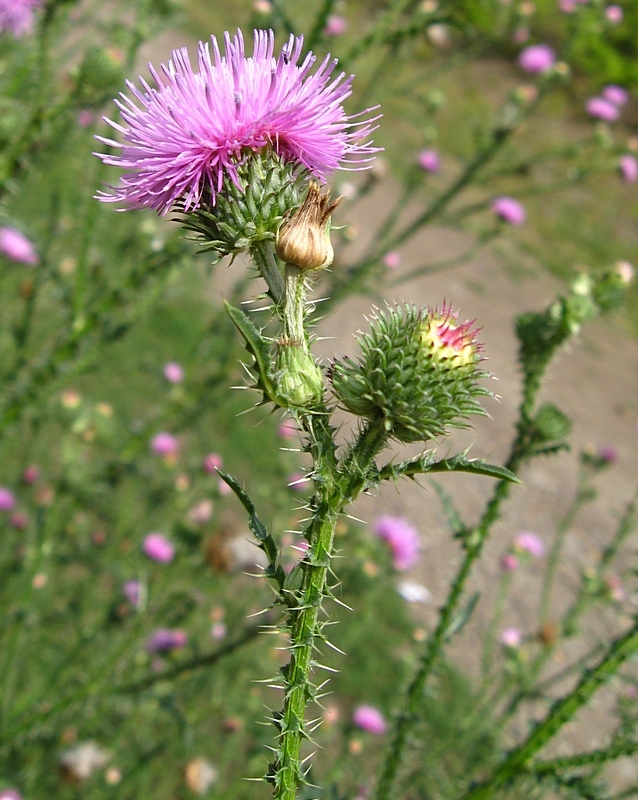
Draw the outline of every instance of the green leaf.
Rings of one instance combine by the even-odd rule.
[[[437,494],[448,523],[455,536],[462,537],[466,535],[468,531],[467,527],[463,522],[455,506],[451,497],[438,482],[433,480],[431,483]]]
[[[245,341],[246,347],[253,357],[258,375],[258,382],[257,387],[264,393],[265,397],[280,405],[278,401],[276,387],[273,380],[270,366],[271,362],[271,355],[269,343],[261,334],[244,312],[224,301],[225,309]]]
[[[453,618],[445,631],[445,639],[446,641],[450,639],[462,629],[469,620],[480,598],[480,593],[476,592],[470,598],[463,608],[462,607],[456,615]]]
[[[221,478],[231,489],[238,498],[248,513],[249,527],[258,542],[258,546],[265,554],[268,560],[268,566],[265,571],[265,575],[276,582],[280,590],[284,588],[285,574],[281,565],[277,563],[279,551],[276,542],[263,523],[257,515],[255,507],[251,499],[240,485],[236,478],[218,469],[217,473]]]
[[[491,464],[477,459],[469,459],[465,453],[437,461],[434,458],[433,452],[429,451],[418,458],[395,465],[389,463],[378,472],[378,481],[390,479],[395,480],[402,476],[413,477],[417,475],[432,473],[463,472],[490,477],[514,483],[522,483],[515,474],[503,466]]]

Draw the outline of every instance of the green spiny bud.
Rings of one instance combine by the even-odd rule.
[[[323,376],[313,357],[308,351],[303,343],[284,338],[277,343],[274,379],[275,380],[278,403],[286,407],[309,407],[317,404],[323,396],[324,389]]]
[[[234,256],[243,252],[251,252],[263,242],[273,242],[284,219],[301,206],[304,188],[307,184],[307,173],[291,162],[285,162],[269,149],[263,153],[247,154],[245,161],[237,167],[238,183],[225,176],[223,189],[216,193],[214,206],[205,192],[197,209],[189,211],[181,220],[184,227],[196,233],[203,244],[203,251],[215,251],[218,260],[227,255]]]
[[[472,322],[458,323],[456,314],[445,303],[442,309],[419,309],[409,305],[378,313],[373,319],[370,332],[359,339],[362,354],[358,364],[347,358],[332,363],[329,373],[335,396],[346,409],[357,415],[381,422],[392,437],[403,442],[425,441],[446,433],[448,428],[466,427],[468,415],[485,413],[476,398],[492,394],[477,382],[489,374],[479,368],[481,356]]]

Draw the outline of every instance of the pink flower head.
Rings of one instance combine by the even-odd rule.
[[[179,440],[173,435],[167,432],[159,432],[151,441],[151,449],[155,454],[163,456],[176,456],[179,450]]]
[[[175,551],[172,543],[160,533],[150,533],[144,538],[142,550],[150,558],[161,563],[168,563],[173,560]]]
[[[605,16],[608,21],[613,24],[616,24],[621,22],[623,18],[624,14],[622,7],[615,5],[608,5],[605,10]]]
[[[518,226],[524,223],[526,218],[526,213],[524,208],[520,202],[510,197],[503,196],[495,199],[492,203],[491,208],[495,215],[500,219],[512,225]]]
[[[384,734],[387,728],[387,724],[381,712],[376,708],[370,705],[363,704],[358,706],[354,711],[352,719],[355,726],[365,731],[374,735],[380,736]]]
[[[522,635],[520,630],[516,628],[511,627],[503,630],[501,634],[501,643],[506,647],[510,649],[517,649],[520,645],[522,641]]]
[[[149,653],[165,652],[184,647],[189,639],[187,635],[183,630],[159,628],[153,633],[147,643],[146,648]]]
[[[505,553],[501,558],[500,562],[502,569],[506,572],[512,572],[516,570],[519,565],[519,561],[516,555],[512,553]]]
[[[514,543],[515,550],[523,553],[527,553],[535,558],[539,558],[543,556],[545,551],[545,547],[543,542],[535,533],[527,532],[523,532],[516,536]]]
[[[343,35],[346,31],[348,26],[347,21],[343,16],[337,15],[330,15],[327,20],[323,33],[328,36],[338,36]]]
[[[203,463],[203,467],[206,472],[210,474],[215,474],[222,467],[223,461],[222,456],[215,452],[209,454],[204,458]]]
[[[33,30],[34,22],[34,10],[41,4],[42,0],[0,0],[0,34],[4,31],[9,32],[16,38],[29,33]]]
[[[14,494],[8,488],[4,487],[0,487],[0,511],[11,511],[15,507],[16,503],[16,499]]]
[[[402,517],[384,516],[377,521],[374,529],[376,534],[387,542],[392,552],[394,567],[398,570],[405,570],[414,565],[418,557],[420,547],[418,531]]]
[[[39,469],[37,465],[28,465],[22,474],[22,480],[25,484],[30,485],[34,484],[38,480],[39,476]]]
[[[614,85],[607,85],[602,92],[602,97],[614,105],[620,107],[626,105],[629,99],[629,94],[627,90],[620,86]]]
[[[625,183],[635,183],[638,178],[638,161],[634,155],[627,154],[620,157],[619,162],[619,168],[622,178]]]
[[[618,106],[603,97],[595,97],[588,100],[585,107],[590,116],[608,122],[614,122],[619,118],[620,114]]]
[[[6,788],[0,791],[0,800],[22,800],[22,796],[20,794],[16,789],[10,788]]]
[[[31,241],[15,228],[9,227],[2,227],[0,230],[0,253],[10,260],[16,262],[34,266],[38,264],[40,259]]]
[[[439,172],[441,165],[440,158],[437,152],[432,149],[427,149],[422,151],[421,151],[418,157],[418,164],[424,171],[434,173]]]
[[[552,48],[545,44],[529,45],[521,51],[518,61],[520,67],[525,71],[532,74],[543,73],[552,67],[555,63],[555,54]]]
[[[163,369],[164,376],[168,382],[175,384],[181,383],[184,378],[184,371],[181,365],[175,362],[168,362]]]
[[[400,254],[396,251],[389,251],[383,258],[383,263],[387,268],[392,270],[396,269],[400,266],[401,260]]]
[[[559,8],[561,12],[568,13],[573,13],[577,6],[576,0],[559,0]]]
[[[137,580],[129,580],[124,582],[122,589],[124,596],[131,605],[136,607],[139,605],[141,597],[141,583]]]
[[[249,151],[258,152],[268,148],[322,179],[337,168],[365,169],[378,150],[367,140],[374,128],[368,112],[348,117],[342,103],[351,93],[352,76],[331,78],[336,62],[327,56],[312,74],[316,56],[309,52],[302,60],[303,37],[291,36],[276,58],[274,54],[274,32],[266,30],[255,30],[253,56],[245,57],[243,36],[240,31],[233,37],[224,34],[225,56],[221,54],[216,38],[212,36],[212,57],[208,43],[199,43],[197,72],[192,69],[186,48],[174,51],[168,64],[158,70],[148,65],[155,87],[140,78],[141,90],[129,81],[127,86],[134,99],[122,94],[117,102],[124,124],[106,121],[122,135],[123,143],[98,137],[101,141],[122,151],[119,155],[97,154],[105,163],[127,170],[112,193],[100,193],[99,200],[122,203],[128,208],[149,207],[164,215],[178,199],[182,199],[185,210],[197,208],[204,190],[209,190],[213,203],[226,177],[240,187],[237,168]]]

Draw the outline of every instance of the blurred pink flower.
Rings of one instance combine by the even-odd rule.
[[[180,364],[176,362],[168,362],[163,369],[164,378],[171,383],[176,384],[183,382],[184,377],[184,371]]]
[[[543,556],[545,551],[545,546],[543,542],[535,533],[529,532],[522,532],[516,536],[514,543],[514,547],[517,551],[529,554],[536,558],[539,558]]]
[[[10,788],[7,788],[0,790],[0,800],[22,800],[22,796],[20,794],[16,789]]]
[[[503,629],[501,636],[501,642],[506,648],[515,649],[519,647],[522,641],[522,634],[520,630],[513,627]]]
[[[141,598],[141,583],[137,580],[129,580],[124,582],[122,588],[122,592],[129,603],[133,606],[138,606]]]
[[[512,553],[505,553],[501,558],[500,564],[503,570],[507,572],[511,572],[515,571],[519,567],[519,563],[518,559],[516,555]]]
[[[491,206],[492,210],[498,218],[512,225],[517,226],[523,224],[526,218],[526,213],[524,208],[520,202],[510,197],[503,196],[497,198],[493,201]]]
[[[608,5],[605,10],[605,16],[607,20],[613,24],[621,23],[624,15],[623,8],[618,5]]]
[[[88,109],[84,109],[79,112],[77,119],[78,125],[81,127],[86,128],[92,125],[95,120],[95,116],[94,112]]]
[[[298,428],[296,423],[293,418],[286,417],[279,425],[277,431],[280,438],[287,439],[295,438],[298,434]]]
[[[343,16],[337,15],[330,15],[327,20],[323,33],[328,36],[338,36],[343,35],[346,31],[348,26],[347,21]]]
[[[10,260],[16,262],[34,266],[38,264],[40,260],[32,242],[17,229],[10,227],[0,227],[0,253]]]
[[[601,460],[608,464],[614,463],[618,458],[616,449],[611,445],[602,445],[598,451],[598,455]]]
[[[518,61],[519,65],[524,71],[534,74],[545,72],[555,64],[555,54],[552,48],[545,44],[538,44],[527,47],[521,51]]]
[[[396,251],[389,251],[383,258],[383,262],[386,267],[393,270],[399,268],[401,261],[400,254]]]
[[[8,488],[4,487],[0,487],[0,511],[10,511],[15,507],[16,503],[16,499],[14,494]]]
[[[223,462],[222,456],[217,453],[213,452],[206,455],[203,461],[203,466],[204,470],[210,474],[215,474],[219,468],[221,469]]]
[[[187,513],[187,517],[189,521],[196,525],[205,525],[212,518],[214,507],[212,500],[208,499],[204,499],[192,506]]]
[[[151,449],[155,454],[165,456],[175,456],[179,451],[179,441],[177,437],[167,432],[160,432],[151,439]]]
[[[620,107],[626,105],[629,99],[629,94],[627,90],[620,86],[616,85],[607,85],[602,92],[602,97],[614,105]]]
[[[188,639],[187,633],[179,629],[170,629],[160,628],[153,633],[147,643],[146,648],[149,653],[166,652],[184,647],[187,643]]]
[[[424,171],[434,173],[439,172],[441,165],[440,158],[437,152],[432,149],[426,149],[421,151],[418,157],[418,164]]]
[[[375,533],[387,542],[393,554],[393,562],[395,569],[403,571],[410,568],[418,559],[420,545],[418,531],[403,517],[384,516],[378,519],[374,527]]]
[[[634,155],[627,154],[620,157],[619,162],[619,168],[622,178],[625,183],[635,183],[638,179],[638,161]]]
[[[384,734],[387,728],[387,724],[381,712],[376,708],[370,705],[363,704],[354,709],[352,720],[354,725],[364,731],[379,736]]]
[[[213,640],[217,641],[221,641],[226,636],[227,632],[227,628],[226,624],[220,621],[215,623],[211,626],[211,636]]]
[[[174,545],[165,537],[159,533],[150,533],[144,538],[142,551],[151,559],[162,563],[168,563],[172,561],[174,557]]]
[[[17,530],[25,530],[28,526],[28,518],[24,513],[20,512],[16,512],[11,515],[9,522],[12,527]]]
[[[0,34],[4,31],[11,33],[16,39],[25,34],[31,33],[34,26],[34,12],[37,6],[41,5],[42,0],[0,0]]]
[[[309,488],[310,480],[305,473],[296,472],[289,475],[287,481],[288,487],[295,491],[304,492]]]
[[[608,122],[614,122],[620,117],[620,111],[618,106],[603,97],[598,96],[588,100],[585,107],[590,116]]]
[[[559,8],[561,12],[567,13],[571,13],[575,10],[577,5],[576,0],[559,0]]]
[[[22,474],[22,480],[24,484],[31,485],[37,481],[39,477],[39,468],[35,465],[30,465],[25,468]]]

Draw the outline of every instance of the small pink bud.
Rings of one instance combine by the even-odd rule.
[[[0,227],[0,253],[10,260],[15,262],[34,266],[38,264],[40,260],[34,246],[30,240],[15,228],[9,227]]]
[[[511,627],[503,630],[501,634],[501,642],[506,648],[513,649],[517,649],[520,645],[522,641],[522,635],[519,629]]]
[[[439,172],[441,165],[440,158],[437,152],[431,148],[421,151],[418,157],[418,161],[419,165],[424,171],[434,173]]]
[[[399,253],[396,251],[389,251],[383,258],[383,263],[387,268],[392,270],[396,269],[400,266],[401,260]]]
[[[159,432],[151,441],[151,450],[158,455],[170,457],[175,457],[179,451],[179,441],[177,437],[167,432]]]
[[[620,157],[619,162],[619,168],[623,181],[628,184],[635,183],[638,179],[638,161],[634,155],[627,154]]]
[[[590,116],[608,122],[614,122],[619,118],[620,114],[618,106],[603,97],[595,97],[588,100],[585,107]]]
[[[172,561],[174,557],[174,547],[172,543],[160,533],[149,533],[145,538],[143,544],[143,551],[150,559],[163,563],[168,563]]]
[[[169,383],[177,384],[182,382],[184,378],[184,371],[180,364],[176,362],[169,362],[164,366],[163,371],[164,376]]]
[[[215,474],[219,468],[221,469],[223,462],[222,456],[217,453],[212,452],[208,454],[203,461],[203,466],[204,470],[210,474]]]
[[[536,74],[545,72],[555,64],[555,54],[552,48],[545,44],[538,44],[527,47],[520,53],[518,61],[520,67],[525,71],[532,74]]]
[[[0,487],[0,511],[11,511],[15,507],[16,503],[16,499],[14,494],[8,488],[4,487]]]
[[[507,553],[502,556],[500,563],[503,570],[507,572],[511,572],[515,571],[519,567],[519,563],[518,559],[515,554],[511,553]]]
[[[354,711],[352,720],[354,725],[362,730],[377,736],[381,736],[386,732],[387,724],[383,716],[379,710],[372,706],[363,704],[357,707]]]
[[[526,218],[526,213],[524,207],[516,200],[510,197],[503,196],[495,199],[492,203],[492,210],[498,218],[512,225],[517,226],[523,224]]]
[[[324,34],[328,36],[338,36],[343,35],[346,31],[348,26],[347,21],[344,17],[337,15],[330,15],[327,20],[324,30]]]
[[[31,485],[37,481],[39,477],[39,468],[35,465],[31,465],[26,467],[22,475],[22,482],[28,485]]]
[[[529,532],[521,532],[515,539],[514,546],[517,551],[529,554],[536,558],[539,558],[543,556],[545,551],[545,547],[543,542],[536,534]]]

